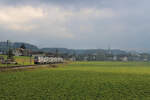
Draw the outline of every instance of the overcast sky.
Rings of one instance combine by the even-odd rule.
[[[149,3],[150,5],[150,0],[0,0],[0,40],[2,41],[6,40],[10,40],[14,42],[25,42],[34,44],[40,47],[56,47],[77,48],[107,48],[109,44],[112,48],[125,49],[150,49],[150,8]]]

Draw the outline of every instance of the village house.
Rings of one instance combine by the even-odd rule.
[[[76,58],[75,57],[71,57],[70,60],[71,61],[76,61]]]
[[[13,49],[13,54],[16,56],[30,56],[30,52],[32,51],[26,49],[18,48],[14,50]]]
[[[125,57],[121,57],[121,61],[127,62],[128,61],[128,57],[126,55]]]

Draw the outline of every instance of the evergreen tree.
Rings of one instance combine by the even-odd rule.
[[[20,48],[25,49],[26,49],[25,44],[22,44],[20,47]]]
[[[9,60],[14,61],[14,56],[13,51],[14,50],[10,49],[9,48],[8,55],[7,59],[11,59]]]

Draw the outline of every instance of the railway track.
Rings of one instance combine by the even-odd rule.
[[[10,70],[13,69],[23,69],[32,68],[45,67],[49,67],[54,68],[59,66],[57,65],[58,63],[54,63],[52,64],[42,64],[28,65],[22,65],[10,66],[4,67],[0,67],[0,73],[2,71],[6,71],[10,69]],[[63,62],[65,63],[62,63],[64,65],[68,64],[68,62]],[[59,64],[60,64],[60,63],[59,63]]]
[[[22,65],[18,66],[20,65],[16,66],[12,66],[4,67],[0,67],[0,71],[3,71],[11,69],[18,69],[31,68],[37,68],[38,67],[47,66],[49,64],[41,64],[39,65]]]

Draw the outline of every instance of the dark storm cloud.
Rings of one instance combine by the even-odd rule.
[[[150,15],[149,11],[150,7],[149,5],[150,1],[148,0],[0,0],[0,5],[3,6],[0,10],[0,39],[3,40],[9,39],[15,41],[27,41],[38,45],[41,47],[49,46],[50,47],[58,47],[81,48],[107,48],[109,44],[113,48],[133,49],[131,48],[143,49],[145,48],[150,49],[149,43],[150,31]],[[33,16],[27,16],[26,11]],[[13,15],[18,13],[19,16]]]

